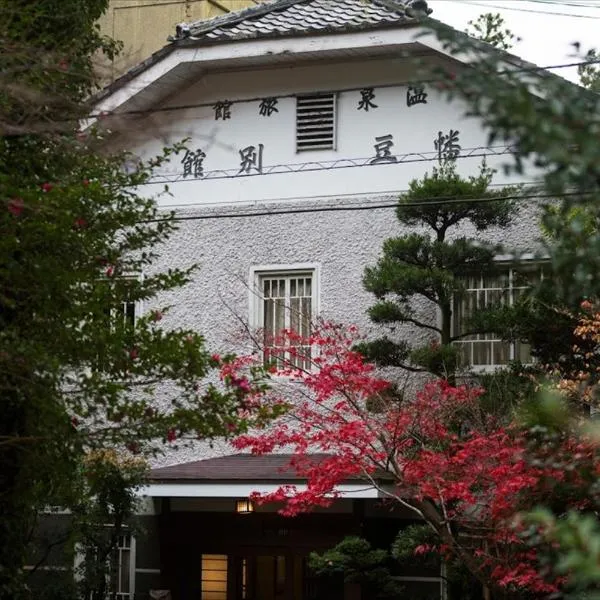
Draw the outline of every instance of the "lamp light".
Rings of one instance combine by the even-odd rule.
[[[237,500],[236,505],[236,513],[244,515],[251,514],[254,510],[254,505],[251,500],[246,498],[247,499],[241,499]]]

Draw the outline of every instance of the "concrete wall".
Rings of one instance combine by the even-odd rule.
[[[209,19],[221,15],[255,5],[252,0],[111,0],[107,11],[99,22],[102,34],[124,43],[123,51],[113,62],[101,61],[99,67],[104,82],[109,82],[148,57],[166,44],[168,35],[174,34],[176,23]]]
[[[320,286],[319,297],[322,317],[333,321],[358,325],[363,333],[376,333],[376,328],[369,322],[366,311],[375,299],[361,286],[364,267],[375,264],[384,239],[408,232],[395,220],[394,208],[319,212],[324,209],[344,203],[342,198],[319,202],[309,201],[260,205],[244,211],[245,217],[228,217],[225,209],[188,208],[177,211],[180,217],[200,219],[181,221],[179,230],[160,250],[159,270],[198,263],[199,267],[190,284],[160,299],[157,306],[168,305],[172,307],[164,320],[165,327],[193,327],[204,334],[211,350],[223,353],[227,351],[250,352],[254,349],[244,332],[244,324],[250,321],[251,268],[263,265],[293,265],[299,263],[317,263],[320,268]],[[532,249],[538,234],[534,205],[526,205],[511,230],[505,231],[497,229],[486,233],[486,239],[520,250]],[[196,460],[232,452],[225,443],[196,443],[159,457],[157,464],[166,465]],[[251,216],[264,210],[316,209],[312,212],[266,216]],[[374,204],[394,202],[395,196],[371,198]],[[423,310],[435,318],[431,306],[422,306]],[[482,237],[477,232],[465,230],[460,233]],[[288,384],[292,393],[294,384]]]

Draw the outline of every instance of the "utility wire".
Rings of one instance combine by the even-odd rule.
[[[581,197],[595,192],[588,192],[584,194],[579,192],[567,192],[560,194],[536,194],[522,195],[518,194],[512,195],[481,198],[434,197],[415,202],[401,203],[393,202],[355,206],[334,206],[285,209],[268,211],[236,212],[220,214],[211,214],[179,216],[141,221],[141,223],[150,223],[170,221],[180,222],[216,219],[244,218],[296,214],[354,211],[363,211],[395,208],[399,206],[410,208],[453,205],[471,203],[485,203],[509,201],[551,200],[570,197]]]
[[[528,12],[532,13],[580,18],[598,19],[600,17],[570,13],[555,12],[504,6],[497,5],[467,0],[461,0],[461,2],[468,3],[474,5],[494,8],[502,10],[509,10],[519,12]],[[194,4],[206,0],[169,0],[165,2],[149,2],[146,4],[130,4],[126,6],[117,6],[115,10],[132,9],[140,9],[144,8],[171,5]],[[570,6],[580,8],[597,8],[590,5],[570,3],[554,2],[543,0],[528,0],[529,2],[547,5]],[[131,0],[111,0],[115,3],[120,2],[131,2]],[[232,10],[226,10],[223,14],[232,14]],[[217,6],[223,10],[227,7],[212,4]]]
[[[599,8],[597,0],[593,0],[592,2],[572,2],[557,0],[528,0],[531,2],[542,4],[562,6],[566,6],[580,8],[591,9],[595,9]]]
[[[195,108],[213,108],[217,102],[194,103],[149,109],[140,109],[105,111],[91,113],[80,119],[101,119],[111,116],[123,116],[128,115],[139,116],[164,112],[174,112],[180,110],[187,110]],[[577,67],[587,65],[596,65],[600,63],[600,58],[588,60],[544,66],[536,66],[501,70],[496,73],[499,77],[505,74],[526,73],[532,73],[557,69]],[[386,84],[366,86],[320,91],[318,94],[357,92],[367,88],[382,89],[414,84],[415,80]],[[231,105],[263,101],[264,96],[230,101]],[[446,79],[432,79],[417,82],[420,84],[447,83]],[[276,99],[296,98],[299,94],[276,95]],[[430,56],[430,53],[421,55],[411,55],[406,58],[417,58],[421,56]],[[569,83],[566,79],[565,83]]]
[[[514,7],[498,5],[467,0],[462,0],[462,2],[472,6],[476,6],[488,8],[493,8],[499,10],[507,10],[526,13],[531,13],[543,15],[558,16],[591,19],[593,20],[600,19],[600,16],[585,15],[572,13],[566,13],[560,12],[529,9],[521,7]]]

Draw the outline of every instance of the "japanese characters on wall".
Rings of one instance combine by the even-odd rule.
[[[268,162],[268,150],[263,142],[258,142],[237,149],[238,157],[237,164],[223,165],[222,168],[237,175],[263,174],[263,156]],[[451,128],[447,130],[432,131],[430,148],[439,162],[455,159],[461,154],[460,130]],[[372,148],[365,148],[365,157],[369,151],[371,156],[364,164],[371,165],[398,163],[398,156],[394,151],[395,142],[393,133],[382,132],[382,134],[373,136]],[[188,149],[181,160],[183,178],[203,179],[206,175],[205,166],[208,151],[204,148]],[[397,87],[399,94],[398,104],[404,106],[404,110],[426,110],[429,103],[429,94],[424,85],[414,84],[405,88]],[[345,91],[341,94],[352,94],[356,99],[355,109],[360,112],[373,113],[380,108],[376,87],[368,87],[352,91]],[[215,121],[227,121],[235,119],[235,105],[239,102],[249,102],[245,100],[238,101],[223,99],[211,105]],[[273,118],[280,114],[280,97],[265,97],[255,101],[257,106],[256,113],[258,118]]]

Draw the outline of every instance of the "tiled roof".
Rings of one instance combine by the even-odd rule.
[[[240,40],[275,36],[366,29],[395,25],[408,25],[417,21],[408,15],[406,10],[413,0],[275,0],[238,12],[232,13],[209,20],[180,25],[176,39],[191,38],[195,40],[212,41]]]
[[[180,45],[198,45],[274,37],[327,33],[338,33],[417,24],[422,16],[431,12],[424,0],[267,0],[254,7],[220,16],[209,20],[177,24],[176,35],[168,37],[168,44],[93,96],[90,102],[98,102],[162,60]]]
[[[203,480],[220,481],[244,480],[249,481],[270,480],[275,481],[299,479],[294,470],[289,468],[289,462],[293,455],[285,454],[279,454],[258,456],[246,454],[237,454],[228,456],[203,460],[154,469],[150,473],[149,479],[153,481],[166,481],[179,480],[198,481]],[[316,454],[311,457],[316,463],[327,456],[322,454]]]

